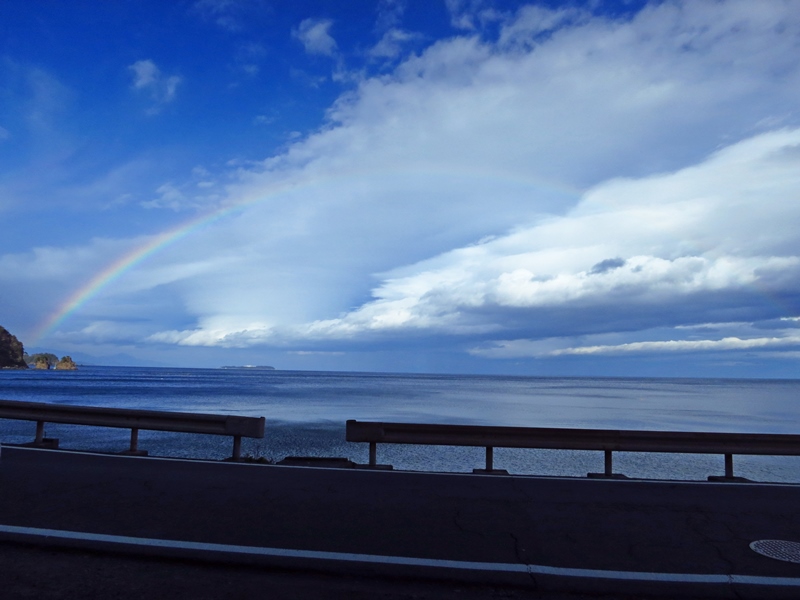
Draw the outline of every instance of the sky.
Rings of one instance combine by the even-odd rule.
[[[800,13],[794,0],[516,2],[503,0],[252,0],[96,1],[5,0],[0,6],[0,324],[20,338],[27,350],[68,354],[85,363],[203,367],[251,364],[287,369],[559,376],[800,377]]]

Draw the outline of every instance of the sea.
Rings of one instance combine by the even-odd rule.
[[[550,377],[289,371],[246,368],[203,369],[82,366],[76,371],[0,370],[0,399],[66,404],[266,417],[266,435],[262,440],[243,439],[242,452],[247,458],[277,462],[288,456],[347,458],[362,464],[368,461],[368,445],[345,441],[345,420],[514,426],[750,433],[800,433],[800,380]],[[670,480],[701,480],[725,473],[723,456],[707,455],[615,452],[614,471],[635,478]],[[603,470],[603,453],[588,451],[509,449],[495,448],[494,466],[514,474],[578,477]],[[378,445],[378,462],[408,471],[469,472],[484,465],[483,448],[397,445]],[[231,455],[232,439],[220,436],[140,431],[139,447],[154,456],[221,460]],[[120,453],[128,447],[129,430],[109,428],[46,424],[45,436],[60,439],[60,448]],[[735,475],[762,482],[800,482],[800,457],[740,456],[734,456]],[[31,442],[35,432],[35,423],[0,419],[0,444]]]

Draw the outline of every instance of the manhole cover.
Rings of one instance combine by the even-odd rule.
[[[795,563],[800,563],[800,543],[796,542],[779,540],[759,540],[751,543],[749,548],[762,555],[773,559]]]

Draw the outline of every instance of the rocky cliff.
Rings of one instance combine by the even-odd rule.
[[[28,368],[23,358],[24,352],[23,344],[13,335],[0,325],[0,368],[7,368],[24,369]]]

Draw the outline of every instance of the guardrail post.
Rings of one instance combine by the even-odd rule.
[[[233,453],[232,458],[235,460],[239,460],[241,456],[241,436],[236,434],[233,438]]]
[[[377,446],[376,442],[370,442],[369,447],[369,466],[376,466],[377,462],[377,453],[376,446]]]
[[[35,444],[42,444],[44,439],[44,421],[37,421],[36,429]]]
[[[604,474],[607,476],[613,476],[612,450],[604,450]]]
[[[493,469],[493,447],[487,445],[486,450],[486,464],[485,468],[487,472],[491,472]]]
[[[131,454],[137,453],[138,449],[138,438],[139,428],[131,428],[130,445],[130,450]]]
[[[725,460],[725,478],[734,478],[733,469],[733,455],[728,453],[724,454]]]

